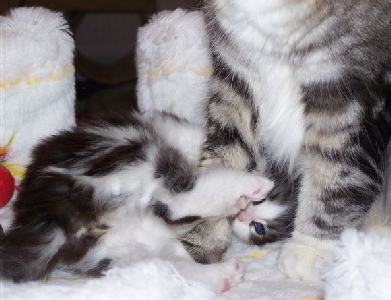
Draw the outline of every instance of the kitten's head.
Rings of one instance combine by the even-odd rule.
[[[261,245],[290,237],[294,227],[294,219],[297,207],[297,200],[296,191],[293,184],[291,185],[283,182],[276,185],[275,187],[263,201],[258,202],[254,202],[247,207],[247,209],[239,213],[233,223],[233,230],[235,235],[246,242],[254,244]]]

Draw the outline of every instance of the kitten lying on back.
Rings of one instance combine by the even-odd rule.
[[[112,266],[123,266],[148,257],[158,257],[171,260],[173,264],[184,277],[211,284],[218,292],[241,280],[242,273],[240,266],[234,261],[205,265],[197,263],[193,260],[210,263],[220,259],[230,242],[231,232],[224,227],[213,227],[207,237],[197,234],[209,221],[219,217],[229,223],[226,217],[235,215],[252,200],[261,201],[273,186],[272,182],[260,176],[222,168],[198,174],[198,165],[201,146],[205,139],[203,130],[169,115],[155,113],[148,115],[133,114],[125,118],[111,119],[60,133],[45,140],[35,148],[18,196],[14,205],[15,220],[0,241],[0,275],[18,281],[41,279],[54,268],[60,267],[77,273],[96,276]]]

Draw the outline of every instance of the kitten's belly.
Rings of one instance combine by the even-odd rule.
[[[299,83],[292,68],[289,65],[274,61],[261,62],[262,73],[260,77],[260,84],[254,86],[255,101],[260,113],[260,120],[257,132],[258,137],[260,141],[266,148],[267,152],[280,162],[286,162],[293,168],[299,155],[304,135],[304,106],[301,102],[301,91]]]
[[[108,225],[109,229],[100,239],[96,246],[91,249],[82,264],[90,263],[95,264],[101,260],[107,258],[111,259],[111,266],[128,266],[135,262],[148,258],[155,257],[163,257],[170,254],[174,255],[184,249],[178,249],[174,233],[167,227],[163,221],[146,212],[142,213],[133,211],[127,211],[125,206],[102,218],[101,222]]]

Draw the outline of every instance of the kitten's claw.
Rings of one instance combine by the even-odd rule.
[[[336,242],[328,240],[326,241],[309,236],[295,233],[293,238],[285,243],[282,248],[279,259],[279,267],[289,277],[301,280],[310,281],[321,281],[321,270],[325,263],[326,262],[332,260],[333,256],[332,250]]]

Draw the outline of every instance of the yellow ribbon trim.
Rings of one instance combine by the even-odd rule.
[[[19,178],[23,178],[23,177],[25,173],[26,169],[23,165],[15,164],[11,164],[6,162],[6,158],[8,151],[8,149],[13,142],[16,134],[16,131],[14,130],[9,139],[6,145],[2,147],[0,147],[0,156],[2,160],[2,165],[7,168],[14,177]]]
[[[73,66],[69,66],[64,68],[62,72],[56,73],[51,73],[45,77],[41,78],[39,77],[35,77],[27,76],[21,79],[17,80],[15,79],[7,81],[0,81],[0,89],[12,88],[20,84],[24,83],[29,86],[35,86],[46,80],[51,81],[58,81],[63,79],[67,76],[73,73],[75,69],[74,68]]]
[[[9,146],[11,145],[15,137],[16,133],[16,131],[14,130],[9,139],[6,145],[2,147],[0,145],[0,156],[5,156],[7,154]]]
[[[324,298],[319,296],[318,296],[314,298],[311,297],[313,296],[306,295],[304,296],[303,296],[299,299],[302,300],[313,300],[311,299],[318,300],[324,300]]]
[[[3,163],[2,165],[6,167],[14,177],[21,178],[23,178],[26,171],[26,169],[24,166],[17,164],[13,164]]]

